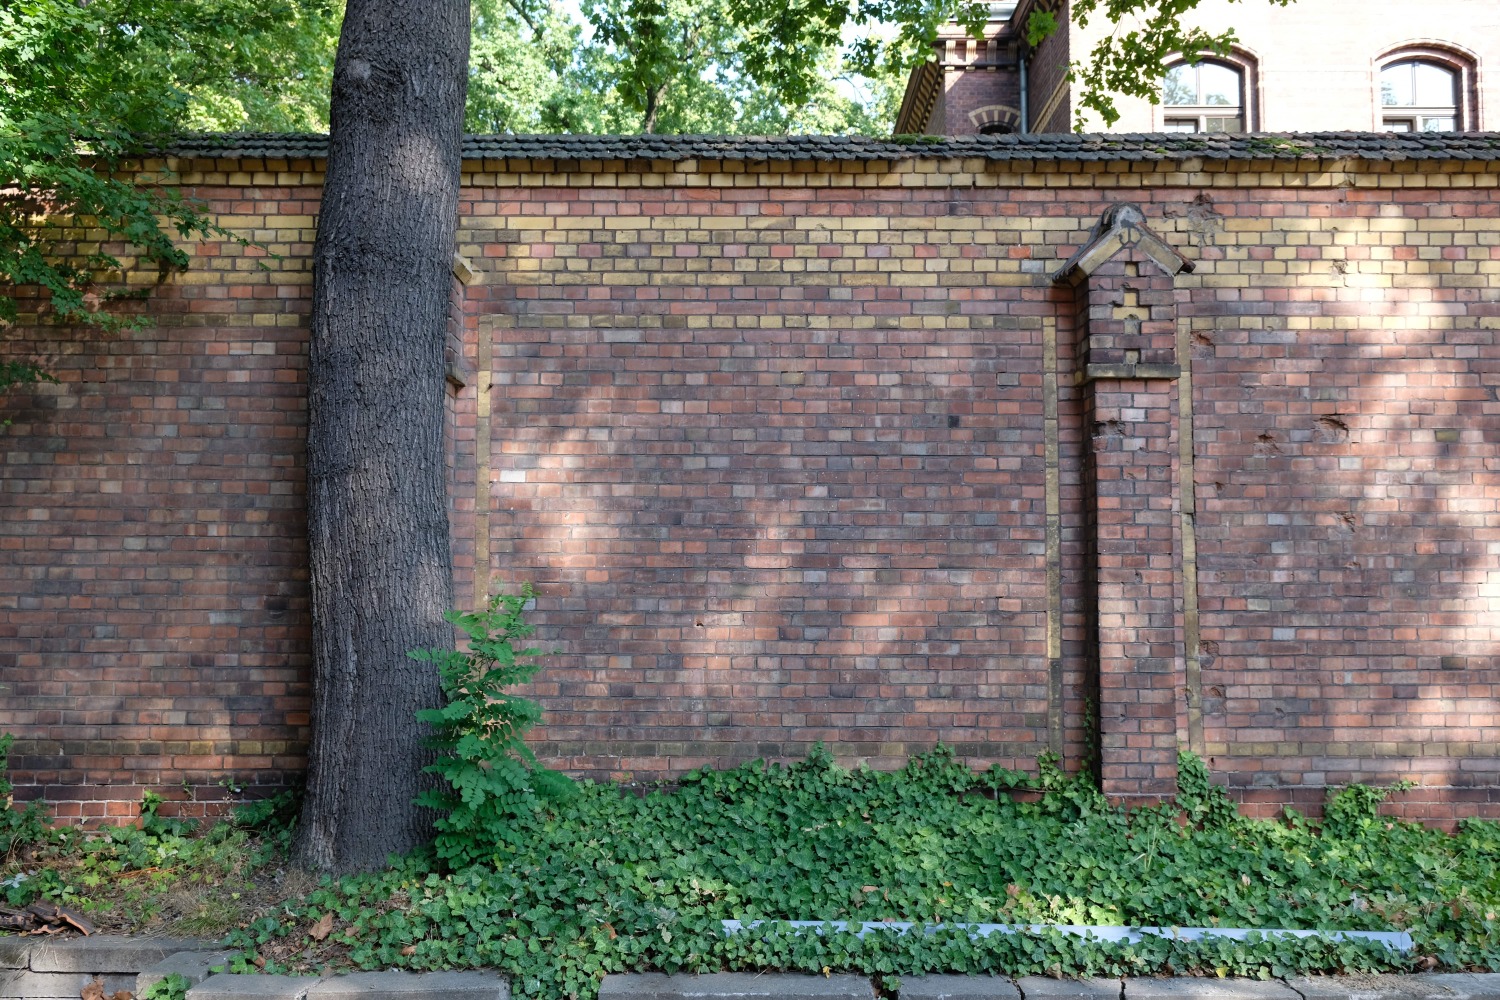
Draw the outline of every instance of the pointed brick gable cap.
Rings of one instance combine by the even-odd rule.
[[[1137,248],[1169,277],[1194,270],[1195,265],[1145,225],[1145,216],[1135,204],[1121,203],[1107,208],[1085,242],[1053,277],[1054,282],[1066,281],[1075,284],[1087,277],[1123,250]]]

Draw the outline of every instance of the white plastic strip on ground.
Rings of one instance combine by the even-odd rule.
[[[1039,924],[1020,925],[959,922],[917,925],[911,922],[815,921],[811,920],[763,921],[722,920],[724,934],[730,935],[765,924],[786,925],[799,930],[811,929],[820,934],[826,925],[838,931],[850,931],[861,937],[876,931],[896,931],[905,933],[920,925],[927,934],[946,929],[967,931],[971,936],[986,937],[992,934],[1039,933],[1055,930],[1065,934],[1112,942],[1137,943],[1148,937],[1193,941],[1220,938],[1243,940],[1252,934],[1264,937],[1318,938],[1333,941],[1368,941],[1384,945],[1389,950],[1408,953],[1415,947],[1407,932],[1283,929],[1275,928],[1136,927]]]

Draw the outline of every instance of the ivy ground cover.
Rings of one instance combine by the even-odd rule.
[[[383,873],[331,881],[230,934],[242,970],[301,971],[338,967],[428,969],[494,967],[510,972],[517,995],[590,998],[606,972],[771,969],[811,972],[853,971],[891,977],[924,972],[997,972],[1011,974],[1143,974],[1166,971],[1266,976],[1319,970],[1500,969],[1500,825],[1473,820],[1452,835],[1376,815],[1384,792],[1354,786],[1331,798],[1324,822],[1242,820],[1194,757],[1184,755],[1178,801],[1126,813],[1044,761],[1039,779],[1004,771],[972,772],[941,748],[893,774],[842,769],[824,752],[789,767],[759,764],[689,775],[677,789],[638,796],[586,783],[569,799],[526,818],[493,861],[451,872],[429,856],[408,856]],[[1383,930],[1407,930],[1417,951],[1399,955],[1372,943],[1262,938],[1113,944],[1046,931],[975,939],[955,925],[962,922]],[[779,920],[918,921],[914,933],[797,932]],[[763,922],[742,934],[725,935],[723,919]]]

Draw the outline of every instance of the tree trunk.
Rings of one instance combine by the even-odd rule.
[[[645,134],[651,134],[655,132],[661,100],[667,89],[667,83],[656,87],[648,88],[646,104],[641,131]]]
[[[314,252],[314,294],[309,372],[308,507],[314,650],[314,701],[307,791],[296,849],[302,863],[339,872],[380,867],[389,853],[409,850],[430,838],[430,818],[411,804],[426,779],[420,770],[431,758],[413,713],[440,701],[435,671],[407,658],[412,649],[451,646],[454,633],[441,617],[451,604],[452,587],[443,427],[445,406],[444,349],[457,218],[469,37],[469,0],[348,0],[335,64],[327,170]]]

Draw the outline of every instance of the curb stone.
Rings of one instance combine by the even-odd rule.
[[[1299,1000],[1298,994],[1280,980],[1261,980],[1242,978],[1229,978],[1221,979],[1204,977],[1180,978],[1143,978],[1127,978],[1124,982],[1124,1000]]]
[[[211,942],[188,938],[110,937],[94,936],[61,940],[44,940],[31,946],[29,966],[33,972],[67,972],[138,973],[174,954],[181,952],[206,950],[214,946]]]
[[[599,1000],[677,1000],[763,998],[774,1000],[874,1000],[874,990],[868,976],[845,974],[826,976],[790,974],[716,973],[699,975],[683,974],[640,973],[606,976],[600,988]]]
[[[187,991],[188,1000],[449,1000],[509,1000],[509,979],[499,973],[484,971],[457,971],[418,973],[396,971],[353,973],[320,978],[256,974],[216,974]]]
[[[78,1000],[82,989],[98,979],[107,996],[121,991],[139,992],[141,975],[173,958],[185,958],[196,952],[183,950],[210,947],[197,939],[97,935],[81,938],[57,939],[23,935],[0,936],[0,1000]]]
[[[217,951],[213,952],[181,952],[173,954],[139,973],[136,978],[134,991],[137,997],[144,993],[149,987],[171,975],[184,976],[190,987],[197,985],[210,975],[215,967],[227,966],[237,951]]]
[[[48,973],[23,970],[0,971],[0,1000],[78,1000],[84,987],[97,979],[102,981],[106,997],[122,990],[133,991],[135,979],[133,974],[102,974],[91,972]]]
[[[1500,973],[1464,974],[1425,973],[1409,975],[1392,974],[1290,978],[1287,982],[1304,1000],[1500,1000]]]
[[[7,935],[0,937],[0,970],[9,969],[23,969],[28,967],[31,945],[24,937]]]
[[[1022,994],[1011,980],[1001,976],[925,975],[921,976],[901,976],[897,993],[900,1000],[1022,1000]]]
[[[245,997],[257,1000],[305,1000],[309,989],[321,982],[320,978],[261,974],[236,974],[223,973],[210,976],[187,991],[187,1000],[240,1000]]]
[[[209,974],[209,969],[230,960],[235,952],[209,949],[207,943],[195,939],[95,937],[59,940],[0,935],[0,1000],[75,1000],[88,983],[101,979],[106,995],[123,990],[139,993],[173,972],[190,981],[189,1000],[510,1000],[509,979],[496,971],[355,973],[322,978],[266,975]],[[902,977],[898,1000],[1500,1000],[1500,973],[1427,973],[1296,977],[1284,981],[1200,977],[1059,979],[1035,977],[940,975]],[[598,1000],[876,1000],[870,978],[860,975],[720,973],[702,975],[643,973],[606,976]]]
[[[509,979],[499,973],[483,971],[445,971],[426,973],[396,972],[365,972],[328,977],[310,987],[307,993],[307,1000],[431,1000],[510,1000]]]
[[[1117,978],[1061,979],[1032,976],[1016,980],[1016,984],[1025,1000],[1123,1000],[1123,983]]]

